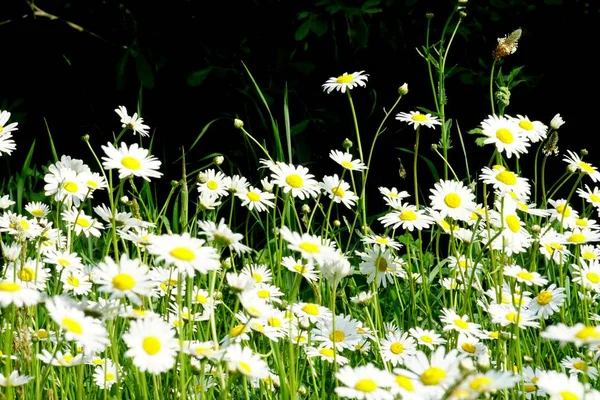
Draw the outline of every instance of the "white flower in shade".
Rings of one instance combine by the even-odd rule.
[[[10,387],[21,386],[29,382],[34,379],[32,376],[20,375],[18,370],[13,370],[10,375],[6,376],[0,372],[0,386],[5,387]]]
[[[149,182],[151,178],[160,178],[163,174],[158,171],[161,165],[161,161],[154,156],[150,156],[148,150],[141,148],[135,143],[128,147],[123,141],[119,149],[115,148],[110,142],[105,146],[101,146],[107,156],[102,157],[104,168],[108,170],[117,169],[119,172],[119,180],[130,176],[141,177]]]
[[[480,326],[482,325],[467,321],[470,319],[467,314],[460,316],[453,310],[444,308],[446,309],[442,309],[442,314],[439,319],[446,324],[443,328],[443,332],[450,331],[456,331],[460,333],[473,335],[476,336],[480,334]]]
[[[85,315],[84,311],[75,306],[73,302],[68,298],[59,296],[55,296],[45,301],[45,306],[50,316],[59,326],[64,331],[65,339],[69,341],[74,340],[88,352],[96,352],[103,351],[110,343],[107,330],[102,321]]]
[[[550,123],[550,127],[555,130],[558,130],[565,122],[560,115],[561,114],[556,114],[552,119]]]
[[[125,353],[125,357],[131,357],[134,365],[142,372],[146,371],[153,374],[157,374],[169,371],[175,364],[177,352],[180,348],[179,341],[175,336],[175,332],[171,325],[160,318],[148,317],[131,321],[130,326],[128,331],[122,335],[122,339],[129,349]]]
[[[387,236],[376,235],[372,234],[361,238],[362,242],[368,245],[377,245],[382,248],[386,248],[388,247],[397,250],[401,249],[403,245],[394,239]]]
[[[225,246],[239,255],[245,253],[250,252],[251,248],[241,243],[243,236],[242,234],[234,233],[225,223],[224,217],[222,218],[217,225],[212,221],[199,221],[198,226],[200,230],[199,235],[205,235],[217,248],[225,248]]]
[[[248,186],[247,188],[237,191],[236,194],[237,197],[242,200],[242,206],[246,207],[250,210],[256,209],[256,211],[261,212],[265,211],[269,208],[273,208],[275,206],[272,200],[276,197],[271,193],[262,191],[254,186]]]
[[[427,388],[430,395],[429,399],[436,399],[441,398],[443,393],[451,386],[456,383],[457,378],[459,378],[459,362],[458,353],[456,349],[446,352],[445,346],[440,346],[428,357],[423,351],[417,351],[415,355],[405,361],[405,371],[417,375],[421,384]],[[402,369],[397,370],[402,372]]]
[[[319,279],[318,271],[315,267],[313,263],[304,261],[300,259],[296,259],[290,256],[287,256],[282,258],[282,265],[292,272],[299,274],[310,282],[315,282]]]
[[[423,114],[418,111],[410,111],[409,113],[401,112],[396,115],[396,119],[400,121],[405,122],[413,126],[415,130],[421,126],[424,126],[429,128],[433,128],[437,125],[441,125],[441,121],[436,117],[429,114]]]
[[[546,319],[558,311],[566,299],[565,288],[557,287],[556,284],[552,284],[545,289],[540,291],[536,297],[529,303],[529,309],[542,319]]]
[[[446,343],[446,339],[445,339],[439,334],[432,330],[425,330],[419,327],[409,328],[410,335],[416,340],[418,344],[423,345],[433,350],[435,346]]]
[[[233,194],[237,194],[238,192],[247,190],[250,185],[246,178],[242,176],[238,175],[233,175],[230,179],[228,190]]]
[[[173,266],[177,269],[177,272],[187,276],[193,276],[196,271],[205,274],[209,271],[216,270],[220,267],[219,256],[215,248],[208,246],[204,246],[205,241],[202,239],[191,237],[189,233],[185,232],[180,235],[176,234],[164,235],[150,235],[149,242],[147,249],[149,253],[155,255],[155,262],[158,263],[164,261],[166,265]]]
[[[501,194],[504,194],[509,192],[513,192],[519,196],[529,195],[530,191],[530,185],[526,178],[519,177],[518,175],[511,171],[500,165],[496,165],[491,168],[483,167],[481,174],[479,178],[481,180],[486,184],[493,185],[494,189]]]
[[[284,193],[290,193],[292,197],[296,197],[302,200],[317,196],[319,192],[319,187],[318,182],[314,179],[314,175],[309,173],[308,168],[301,166],[297,166],[280,163],[276,166],[271,168],[272,173],[273,183],[282,188]]]
[[[345,348],[352,350],[356,344],[361,342],[362,338],[357,332],[358,321],[352,318],[348,315],[335,315],[335,322],[330,319],[317,321],[316,327],[313,329],[312,336],[312,340],[320,344],[320,345],[333,348],[334,347],[339,351]]]
[[[524,268],[515,264],[513,265],[505,266],[503,273],[506,276],[514,278],[518,283],[524,283],[528,286],[534,285],[537,286],[542,286],[547,284],[548,280],[542,276],[537,272],[531,272]]]
[[[0,196],[0,209],[2,209],[4,210],[15,204],[15,202],[11,200],[8,194],[6,195]]]
[[[64,210],[61,214],[63,220],[70,229],[74,230],[75,234],[79,235],[83,233],[86,237],[100,237],[100,230],[104,229],[101,223],[92,217],[88,215],[82,210],[77,209],[77,207],[73,206],[70,209]]]
[[[399,228],[406,229],[411,232],[416,229],[418,231],[429,228],[433,224],[433,220],[430,216],[426,215],[424,211],[417,210],[416,206],[407,203],[401,204],[399,203],[394,205],[394,210],[378,218],[384,227],[391,227],[395,229]]]
[[[237,292],[244,292],[252,288],[255,284],[255,279],[251,276],[243,274],[237,274],[233,272],[226,272],[226,280],[231,289]]]
[[[584,358],[578,357],[566,356],[561,362],[561,364],[567,371],[571,375],[586,375],[589,379],[594,380],[598,377],[598,369],[592,365],[589,364]]]
[[[30,202],[25,206],[25,210],[29,212],[33,217],[38,218],[42,218],[46,217],[50,210],[48,205],[44,203],[40,202]]]
[[[361,274],[367,275],[367,284],[376,281],[377,287],[383,286],[385,288],[388,283],[394,284],[394,277],[401,278],[406,278],[407,274],[403,267],[403,261],[398,257],[392,256],[390,248],[381,248],[375,245],[372,249],[366,249],[366,253],[358,252],[355,253],[360,256],[362,260],[359,266]]]
[[[0,307],[7,307],[11,304],[13,304],[17,307],[30,306],[34,305],[40,302],[42,298],[42,294],[38,290],[31,288],[27,288],[25,284],[16,282],[11,280],[0,280]]]
[[[548,129],[546,125],[539,121],[532,121],[526,116],[518,115],[515,117],[505,116],[517,124],[518,126],[523,132],[528,140],[532,143],[536,143],[546,138]]]
[[[264,379],[268,378],[268,364],[262,359],[260,355],[253,352],[250,347],[243,347],[239,344],[230,344],[225,350],[224,361],[227,363],[229,371],[233,372],[237,372],[249,377]]]
[[[491,115],[481,123],[483,135],[487,137],[484,141],[484,144],[494,144],[499,153],[506,153],[506,157],[510,159],[514,155],[518,158],[522,154],[527,152],[527,148],[530,144],[524,134],[522,129],[514,122],[503,116]]]
[[[351,154],[346,152],[342,152],[338,150],[331,150],[329,157],[344,168],[351,171],[358,171],[367,169],[366,165],[358,159],[353,159]]]
[[[203,176],[202,181],[197,184],[198,185],[197,189],[200,194],[205,193],[209,193],[215,195],[219,197],[227,196],[229,193],[229,188],[231,184],[231,178],[226,176],[223,172],[212,169],[209,169],[203,172],[202,171]]]
[[[563,158],[563,161],[567,163],[569,168],[573,171],[578,171],[585,174],[589,175],[593,182],[598,182],[600,179],[600,173],[596,167],[587,162],[584,162],[577,154],[570,150],[567,150],[568,155]]]
[[[134,135],[138,133],[142,136],[146,137],[149,136],[148,132],[149,126],[144,124],[142,118],[138,116],[138,114],[134,112],[133,116],[129,116],[125,106],[119,106],[115,111],[119,116],[121,118],[120,121],[122,124],[122,128],[128,128],[132,130]]]
[[[318,358],[321,360],[326,361],[330,363],[335,363],[341,366],[346,365],[349,361],[349,359],[341,354],[335,348],[326,346],[315,347],[309,346],[305,346],[304,349],[307,357],[312,358]]]
[[[320,264],[321,272],[322,277],[326,280],[333,286],[337,285],[344,278],[352,274],[353,274],[353,268],[347,256],[335,248],[324,260],[322,264]]]
[[[536,383],[537,387],[550,396],[550,400],[583,400],[589,397],[585,396],[586,391],[584,385],[579,381],[576,375],[572,375],[568,376],[563,373],[561,373],[554,371],[543,371],[539,373],[539,377]]]
[[[331,258],[334,256],[335,250],[332,243],[327,239],[323,239],[318,236],[306,233],[300,234],[297,232],[293,232],[287,227],[285,226],[280,229],[280,236],[288,243],[288,249],[300,252],[303,258],[309,261],[312,261],[318,264],[322,264],[325,259]]]
[[[353,368],[349,366],[342,367],[335,375],[337,379],[343,386],[339,386],[335,388],[335,393],[342,398],[350,398],[372,400],[393,400],[394,396],[389,392],[389,388],[393,385],[394,379],[393,375],[386,371],[378,369],[373,364],[369,363],[365,365]]]
[[[442,180],[434,185],[434,189],[429,190],[433,193],[429,196],[432,209],[438,211],[442,217],[448,216],[456,220],[470,221],[472,212],[476,210],[477,206],[475,202],[475,196],[470,189],[465,186],[462,182],[449,180],[446,181]]]
[[[363,291],[362,291],[355,296],[352,296],[350,299],[352,303],[359,305],[366,305],[370,303],[375,296],[373,292],[369,291],[367,292]]]
[[[345,94],[346,90],[350,90],[358,86],[365,87],[368,79],[369,74],[364,74],[364,70],[350,74],[346,73],[346,72],[339,76],[330,78],[322,86],[324,90],[328,94],[335,90]]]
[[[332,198],[335,203],[341,203],[351,210],[358,198],[358,196],[350,190],[350,185],[346,182],[339,179],[337,174],[330,176],[324,176],[323,181],[318,184],[322,188],[331,200]]]
[[[397,366],[399,364],[403,364],[406,359],[416,354],[416,343],[414,338],[408,336],[407,332],[402,333],[400,332],[390,332],[386,334],[385,338],[381,339],[379,347],[383,361],[389,361],[393,366]]]
[[[8,154],[9,156],[16,148],[16,143],[12,138],[12,134],[10,133],[6,133],[4,134],[0,132],[0,156],[4,153]]]
[[[140,259],[130,259],[126,253],[123,253],[118,263],[108,256],[93,269],[93,281],[99,286],[98,291],[109,293],[111,299],[126,297],[132,302],[139,305],[142,301],[142,297],[151,295],[156,284],[150,280],[148,267],[141,263]]]
[[[393,208],[397,205],[401,205],[403,199],[410,197],[409,193],[406,191],[398,191],[398,189],[394,187],[390,188],[384,187],[379,187],[378,189],[387,205]]]

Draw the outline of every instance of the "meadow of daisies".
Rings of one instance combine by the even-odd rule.
[[[231,120],[232,129],[245,136],[261,159],[256,180],[228,172],[223,157],[216,157],[206,169],[184,172],[160,202],[155,193],[164,162],[151,155],[150,128],[139,114],[117,107],[114,127],[122,129],[113,142],[99,145],[86,138],[95,163],[88,164],[68,154],[56,154],[32,185],[44,193],[41,201],[29,201],[21,177],[0,175],[0,233],[2,257],[0,267],[0,386],[2,399],[112,399],[215,398],[316,399],[336,397],[366,399],[599,399],[600,329],[597,298],[600,291],[600,226],[596,221],[600,204],[599,171],[585,159],[586,153],[557,148],[558,133],[564,122],[558,113],[551,121],[539,121],[522,110],[511,110],[496,92],[495,73],[490,74],[490,112],[465,140],[476,140],[489,155],[488,165],[471,166],[468,176],[456,176],[448,137],[456,135],[444,111],[443,74],[431,74],[435,111],[401,110],[409,85],[399,86],[397,101],[382,112],[378,131],[362,136],[352,96],[362,96],[370,75],[362,71],[329,78],[323,85],[324,95],[347,97],[356,135],[328,152],[330,173],[319,177],[295,161],[289,136],[274,129],[280,141],[273,150],[244,128],[243,120]],[[405,188],[378,186],[384,206],[376,216],[366,206],[369,170],[378,139],[389,126],[404,127],[403,134],[412,136],[414,161]],[[442,138],[434,150],[444,164],[433,187],[419,186],[419,139],[422,132]],[[18,125],[7,111],[0,111],[0,156],[9,157],[19,144]],[[493,54],[495,68],[517,50],[520,30],[499,39]],[[444,67],[447,51],[425,56],[430,73]],[[545,176],[547,162],[564,163],[564,176]],[[534,167],[522,171],[518,160],[532,159]]]

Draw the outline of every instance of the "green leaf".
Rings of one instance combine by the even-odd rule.
[[[187,82],[188,85],[194,87],[200,86],[208,76],[214,68],[214,67],[210,66],[209,67],[196,71],[192,72],[188,77]]]
[[[303,120],[303,121],[291,127],[291,135],[294,136],[299,134],[305,131],[310,121],[308,120]]]
[[[484,137],[480,137],[475,140],[475,144],[480,147],[484,147],[485,146],[485,142],[484,144],[486,138]]]
[[[304,39],[308,34],[310,30],[311,24],[311,19],[308,19],[300,25],[300,26],[296,31],[294,36],[296,41],[300,41]]]
[[[136,66],[138,78],[144,87],[148,89],[154,89],[154,75],[151,67],[148,61],[144,55],[141,52],[136,55]]]
[[[328,30],[328,25],[327,21],[322,18],[317,18],[312,21],[313,22],[310,26],[310,30],[318,36],[321,36],[325,34]]]
[[[525,66],[521,66],[513,69],[512,70],[509,74],[507,78],[507,81],[510,82],[517,76],[524,67]]]

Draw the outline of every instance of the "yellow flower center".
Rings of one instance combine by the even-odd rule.
[[[572,392],[568,391],[563,391],[559,392],[559,396],[560,395],[562,400],[578,400],[580,399],[577,395]]]
[[[36,275],[34,270],[28,267],[24,267],[17,272],[17,277],[21,280],[25,282],[30,282],[34,280]]]
[[[79,335],[83,334],[83,327],[76,321],[75,320],[68,317],[65,317],[62,321],[62,325],[63,325],[65,329],[72,333]]]
[[[343,341],[345,338],[345,334],[343,331],[337,330],[336,330],[329,335],[329,339],[333,342],[336,343],[343,342]]]
[[[469,384],[469,386],[473,391],[480,392],[486,392],[490,384],[493,382],[491,378],[485,376],[481,376],[472,380]]]
[[[537,390],[537,389],[536,385],[530,384],[524,384],[524,391],[527,393],[531,393]]]
[[[282,322],[279,318],[273,317],[272,317],[268,319],[268,325],[272,327],[276,327],[277,328],[282,327]]]
[[[262,275],[258,273],[252,273],[252,277],[253,277],[256,283],[261,283],[263,279]]]
[[[132,289],[135,285],[135,280],[131,275],[124,273],[120,273],[116,275],[115,275],[112,281],[113,286],[117,289],[122,291],[126,291]]]
[[[387,260],[383,257],[379,256],[376,261],[377,268],[380,272],[384,272],[388,271],[389,268]]]
[[[57,263],[64,267],[67,267],[71,265],[71,262],[69,260],[65,259],[59,259],[58,258]]]
[[[534,279],[534,275],[531,273],[527,271],[521,271],[517,273],[516,276],[524,280],[529,281],[533,280]]]
[[[352,163],[348,161],[343,161],[342,160],[341,165],[344,167],[348,169],[353,169],[353,167],[354,167]]]
[[[293,267],[295,271],[301,274],[305,273],[306,271],[306,270],[305,266],[298,264]]]
[[[597,203],[600,202],[600,196],[597,195],[592,193],[589,197],[590,199],[593,203]]]
[[[298,247],[302,250],[308,253],[319,253],[320,251],[320,249],[318,245],[312,243],[306,242],[301,242]]]
[[[80,286],[80,282],[78,278],[72,275],[70,275],[67,279],[68,284],[74,287],[78,287]]]
[[[573,363],[573,367],[578,370],[583,371],[587,371],[588,367],[588,366],[584,361],[578,360],[574,362]]]
[[[361,392],[367,392],[367,393],[375,391],[378,388],[376,382],[370,379],[364,379],[359,380],[356,384],[355,383],[354,389]]]
[[[355,78],[351,75],[346,74],[339,76],[338,76],[336,80],[336,83],[340,84],[344,84],[351,83],[354,79]]]
[[[106,373],[105,376],[105,381],[112,381],[117,377],[114,374],[110,373]]]
[[[87,186],[92,189],[96,189],[98,188],[98,184],[97,182],[92,180],[88,180],[86,183]]]
[[[407,221],[412,221],[417,220],[417,214],[414,212],[410,210],[403,210],[399,215],[400,220]]]
[[[583,228],[588,227],[588,221],[586,219],[578,218],[577,218],[575,222],[576,226],[581,227]]]
[[[334,350],[329,348],[323,348],[318,352],[322,355],[326,357],[333,357],[334,355]]]
[[[260,200],[260,195],[255,192],[250,191],[248,192],[247,192],[246,196],[250,201],[255,202],[259,202]]]
[[[75,357],[70,354],[65,354],[62,359],[62,361],[65,365],[69,365],[74,358]]]
[[[568,237],[567,241],[573,243],[581,243],[586,241],[586,236],[580,233],[574,233]]]
[[[309,303],[302,307],[302,311],[310,315],[319,315],[319,309],[317,305],[312,303]]]
[[[420,339],[424,342],[427,343],[431,343],[433,342],[433,338],[432,337],[427,335],[422,335]]]
[[[262,299],[266,299],[270,297],[270,293],[269,291],[265,289],[260,289],[262,290],[258,290],[257,293],[258,297]]]
[[[596,172],[595,171],[593,167],[588,163],[581,161],[576,164],[584,171],[589,174],[592,175]]]
[[[517,233],[520,231],[521,227],[519,218],[515,215],[510,215],[506,217],[506,222],[509,228],[513,233]]]
[[[444,201],[447,206],[451,208],[457,208],[459,207],[461,203],[461,199],[459,195],[455,193],[450,193],[445,196]]]
[[[476,346],[471,343],[466,342],[464,343],[463,343],[461,347],[464,351],[468,353],[473,354],[476,352]]]
[[[592,260],[597,258],[596,254],[592,252],[588,251],[584,251],[583,253],[582,251],[582,257],[586,260]]]
[[[87,219],[82,217],[78,217],[76,220],[76,224],[84,228],[87,228],[91,226],[90,221]]]
[[[390,351],[394,354],[400,354],[404,352],[405,348],[402,343],[396,342],[390,346]]]
[[[590,339],[596,340],[600,339],[600,332],[598,332],[594,326],[585,326],[585,327],[578,331],[575,335],[578,339],[587,340],[592,340]]]
[[[195,297],[196,302],[203,304],[204,304],[208,302],[208,298],[205,296],[201,294],[197,294]]]
[[[416,113],[410,118],[414,121],[421,122],[427,121],[427,116],[420,113]]]
[[[130,156],[126,156],[121,159],[121,164],[126,168],[130,170],[139,170],[141,167],[141,163],[135,158]]]
[[[411,380],[405,376],[399,375],[397,375],[395,379],[396,383],[405,390],[410,392],[414,391],[414,386]]]
[[[569,217],[571,213],[571,211],[569,207],[565,205],[559,205],[555,208],[558,213],[562,214],[566,217]]]
[[[510,312],[505,315],[506,320],[510,321],[512,323],[517,323],[521,322],[522,319],[521,318],[518,314],[513,312]]]
[[[304,183],[303,178],[296,174],[291,174],[287,176],[285,180],[287,184],[293,188],[300,188],[304,186]]]
[[[600,275],[596,274],[598,273],[591,272],[587,272],[586,275],[586,277],[591,283],[596,284],[599,282],[600,282]]]
[[[217,181],[213,180],[209,180],[206,184],[207,188],[214,191],[215,190],[219,188],[219,184]]]
[[[497,174],[496,177],[497,180],[505,184],[510,186],[515,185],[517,181],[517,177],[513,172],[507,171],[506,170]]]
[[[0,282],[0,292],[17,292],[21,290],[21,286],[19,284],[11,282]]]
[[[335,187],[331,189],[331,190],[335,197],[336,196],[342,198],[343,198],[345,194],[344,190],[339,187]]]
[[[519,127],[525,130],[527,130],[529,131],[534,129],[534,127],[532,123],[530,121],[526,120],[523,120],[518,123]]]
[[[238,364],[238,369],[243,373],[247,374],[251,374],[252,373],[252,369],[250,366],[250,365],[243,361],[239,361]]]
[[[551,292],[547,291],[541,291],[536,298],[539,305],[546,305],[550,303],[553,297]]]
[[[65,181],[62,186],[65,190],[71,193],[74,193],[78,191],[78,186],[75,182],[69,181]]]
[[[143,339],[142,343],[142,347],[145,352],[150,355],[154,355],[158,353],[161,349],[161,343],[160,341],[157,337],[153,336],[148,336]]]
[[[176,247],[169,252],[170,255],[175,258],[182,261],[191,261],[195,259],[196,257],[194,252],[188,248],[186,247]]]
[[[45,214],[43,210],[39,209],[35,209],[31,211],[31,214],[36,217],[43,217]]]
[[[240,335],[246,331],[246,329],[244,325],[241,324],[231,328],[230,332],[230,336],[232,337],[236,337]]]
[[[467,329],[468,327],[468,323],[465,321],[461,319],[455,319],[453,322],[455,325],[462,329]]]
[[[496,131],[496,136],[498,140],[505,144],[509,144],[513,143],[514,139],[514,137],[512,133],[509,129],[505,128],[501,128]]]
[[[420,377],[421,381],[424,385],[437,385],[446,378],[446,372],[442,368],[436,367],[430,367],[422,373]]]

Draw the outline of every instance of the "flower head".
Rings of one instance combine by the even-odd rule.
[[[368,79],[369,74],[363,74],[364,70],[359,72],[355,72],[351,74],[345,73],[337,77],[333,77],[328,79],[325,84],[322,85],[324,90],[329,94],[334,90],[337,90],[343,93],[356,87],[357,86],[365,87]]]

